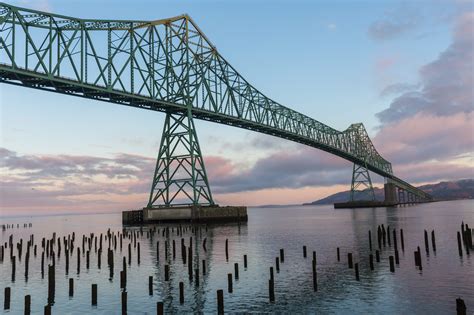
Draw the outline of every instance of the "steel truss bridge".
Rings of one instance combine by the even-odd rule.
[[[214,204],[193,120],[195,118],[255,131],[286,139],[326,151],[354,163],[350,198],[355,201],[359,193],[374,197],[369,171],[383,176],[387,182],[398,188],[398,199],[403,202],[428,201],[432,197],[394,175],[391,164],[378,153],[361,123],[353,124],[343,131],[336,130],[316,120],[282,105],[265,96],[249,83],[221,55],[192,19],[186,15],[154,21],[119,20],[89,20],[42,12],[0,3],[0,81],[6,83],[167,113],[149,200],[148,207],[172,206],[186,204],[203,205]]]

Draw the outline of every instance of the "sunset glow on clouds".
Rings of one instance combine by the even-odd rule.
[[[389,56],[372,60],[377,72],[373,76],[385,82],[373,93],[379,97],[374,103],[383,104],[366,119],[377,123],[371,135],[377,150],[393,164],[395,174],[411,183],[418,184],[474,177],[473,151],[474,147],[474,78],[474,14],[471,6],[461,5],[453,16],[445,21],[446,28],[451,30],[450,43],[437,53],[436,57],[414,69],[406,76],[418,78],[409,82],[392,82],[394,74],[386,72],[398,67],[402,59]],[[67,150],[60,154],[55,154],[17,149],[18,145],[3,135],[0,139],[0,158],[1,183],[0,192],[0,215],[21,214],[40,212],[116,211],[144,206],[147,201],[156,159],[153,154],[138,154],[122,153],[120,144],[112,143],[107,155],[87,143],[78,141],[77,147],[87,149],[88,154],[80,155]],[[349,162],[318,150],[256,133],[244,139],[224,129],[221,135],[219,125],[213,125],[211,135],[200,138],[208,174],[215,201],[221,204],[255,205],[270,204],[293,204],[309,202],[349,188],[352,166]],[[388,45],[405,37],[414,36],[424,28],[415,9],[407,16],[397,11],[371,17],[371,24],[361,31],[372,45]],[[29,128],[28,124],[14,127],[20,131],[7,130],[3,127],[9,119],[4,109],[14,100],[1,96],[2,134],[16,135]],[[145,144],[146,133],[136,127],[136,134],[126,134],[135,141],[127,143],[127,152],[134,152],[134,146]],[[344,32],[344,24],[335,20],[331,33]],[[105,126],[112,123],[103,114],[103,119],[96,125],[91,121],[91,126]],[[85,125],[82,130],[77,130],[77,139],[91,131]],[[39,103],[46,92],[35,92]],[[49,116],[42,122],[47,130],[49,119],[55,118]],[[153,146],[157,146],[158,134],[153,134]],[[382,178],[374,175],[375,182],[380,185]],[[61,134],[51,134],[50,139],[60,138]],[[55,146],[53,152],[61,152],[61,146]],[[309,113],[314,109],[309,107],[301,112]],[[110,137],[117,138],[119,134],[110,132]],[[21,148],[28,147],[28,143],[21,142]],[[365,53],[370,56],[370,49],[366,47]],[[88,106],[87,111],[94,113],[94,109]],[[350,113],[354,108],[348,107],[345,111]],[[48,5],[54,12],[57,6]],[[63,95],[57,100],[68,100]],[[0,92],[6,87],[0,84]],[[239,60],[242,65],[247,60]],[[365,110],[361,106],[357,112]],[[35,119],[30,116],[24,119]]]

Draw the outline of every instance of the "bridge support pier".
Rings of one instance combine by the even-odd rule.
[[[147,208],[153,208],[177,206],[190,205],[212,205],[214,204],[204,164],[190,108],[186,113],[181,114],[167,113],[166,116],[150,194]]]
[[[160,222],[177,222],[181,221],[202,222],[247,222],[247,208],[243,206],[231,206],[221,207],[215,204],[211,192],[200,148],[191,110],[189,107],[185,113],[167,113],[165,121],[148,203],[146,207],[140,210],[124,211],[122,215],[122,223],[127,224],[134,224]]]
[[[399,201],[397,198],[396,186],[395,184],[391,182],[388,182],[384,184],[384,200],[386,204],[390,205],[394,205],[398,203]]]
[[[351,187],[350,200],[352,202],[359,200],[366,200],[375,201],[375,196],[370,176],[369,172],[366,166],[362,166],[354,163],[353,166],[353,170]]]

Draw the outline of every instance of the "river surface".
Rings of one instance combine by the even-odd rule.
[[[193,234],[189,229],[182,234],[187,247],[193,236],[193,269],[200,268],[199,283],[188,278],[188,265],[184,264],[181,255],[181,237],[170,231],[169,239],[162,234],[163,225],[151,226],[160,230],[151,239],[146,236],[147,227],[143,228],[144,234],[136,239],[140,244],[140,264],[137,263],[137,249],[132,242],[132,261],[127,267],[128,314],[156,314],[156,303],[163,300],[165,313],[215,313],[217,309],[216,290],[224,289],[224,307],[226,312],[335,313],[343,314],[394,313],[455,314],[457,297],[464,299],[469,315],[474,312],[474,254],[467,255],[463,247],[463,257],[459,256],[456,236],[463,221],[474,228],[474,200],[441,202],[394,208],[364,209],[334,209],[330,206],[311,206],[276,208],[249,208],[249,223],[204,227]],[[54,231],[61,239],[74,231],[76,236],[75,247],[81,246],[82,235],[106,233],[107,228],[116,233],[122,231],[121,214],[97,214],[93,215],[66,215],[0,218],[2,224],[21,224],[20,228],[8,229],[1,232],[1,245],[5,244],[12,233],[14,245],[23,237],[23,254],[21,262],[16,258],[15,282],[11,278],[10,249],[5,250],[4,262],[0,262],[2,303],[5,286],[12,288],[11,310],[2,312],[12,314],[23,314],[24,296],[30,294],[32,313],[41,314],[47,301],[48,287],[47,265],[43,280],[40,273],[42,236],[51,238]],[[86,270],[85,255],[81,253],[81,273],[77,273],[76,249],[70,260],[69,275],[65,273],[64,250],[56,261],[56,289],[52,314],[119,314],[121,309],[120,272],[130,239],[124,239],[122,251],[118,246],[114,253],[114,275],[111,279],[107,265],[107,243],[104,239],[101,270],[97,265],[97,255],[92,247],[90,259],[90,268]],[[374,272],[369,269],[369,249],[368,230],[372,231],[373,255],[378,247],[376,236],[377,227],[382,224],[397,232],[400,261],[394,273],[390,272],[388,256],[394,255],[393,236],[391,246],[381,247],[381,263],[376,263]],[[275,302],[270,304],[268,292],[269,268],[275,265],[280,249],[284,249],[284,262],[280,262],[280,271],[275,273]],[[31,233],[38,248],[36,258],[31,251],[28,280],[24,276],[25,247]],[[318,292],[314,292],[312,281],[312,251],[317,251]],[[429,255],[425,252],[424,229],[436,236],[436,252],[430,247]],[[228,293],[227,275],[234,272],[234,263],[239,263],[239,279],[233,278],[233,293]],[[354,269],[348,269],[347,255],[351,251],[354,261],[359,264],[360,281],[355,280]],[[168,259],[165,259],[165,239],[176,240],[176,256],[174,260],[170,244]],[[422,271],[415,267],[413,254],[418,245],[421,249]],[[98,305],[91,306],[91,284],[98,284]],[[74,297],[68,297],[68,278],[74,278]],[[184,304],[179,304],[179,282],[184,282]],[[164,281],[164,264],[170,265],[170,281]],[[404,229],[404,252],[400,247],[399,229]],[[153,275],[153,293],[149,296],[148,277]],[[156,241],[160,242],[160,256],[157,261]],[[243,254],[248,256],[248,267],[243,267]],[[308,257],[303,259],[303,244],[307,247]],[[340,249],[341,260],[337,262],[336,247]],[[225,252],[225,240],[228,239],[228,261]],[[202,274],[202,260],[205,260],[206,274]],[[26,222],[33,224],[29,229],[21,227]],[[206,252],[202,244],[206,237]]]

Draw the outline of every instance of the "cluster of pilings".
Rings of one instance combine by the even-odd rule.
[[[80,274],[83,270],[91,268],[91,256],[95,256],[97,269],[108,268],[108,280],[114,281],[115,271],[119,270],[120,291],[116,294],[120,297],[122,314],[127,314],[129,293],[127,289],[128,267],[132,264],[141,265],[141,250],[140,241],[146,239],[148,243],[156,244],[155,256],[158,263],[161,255],[164,255],[163,279],[165,283],[171,281],[171,271],[179,259],[186,265],[190,284],[199,287],[203,281],[200,277],[206,277],[208,267],[205,259],[199,262],[196,248],[197,238],[203,240],[199,245],[207,253],[207,235],[208,227],[204,225],[194,225],[184,226],[171,226],[130,229],[115,231],[108,230],[101,234],[90,233],[76,238],[75,232],[60,237],[54,232],[51,237],[41,239],[40,244],[36,244],[34,235],[14,241],[13,235],[8,236],[8,241],[0,246],[0,264],[8,255],[11,263],[11,281],[15,283],[17,262],[24,261],[24,278],[27,283],[29,276],[29,259],[37,259],[38,247],[40,247],[41,255],[40,275],[42,279],[47,271],[47,298],[43,314],[51,314],[55,304],[57,263],[64,256],[64,270],[66,277],[72,273]],[[370,253],[364,260],[356,258],[352,252],[343,253],[338,246],[335,251],[336,260],[353,272],[356,281],[363,281],[363,275],[359,264],[368,264],[367,272],[373,272],[387,255],[381,254],[388,251],[389,271],[394,274],[400,263],[400,251],[405,253],[405,242],[403,229],[398,230],[380,224],[373,235],[372,230],[368,230],[368,242]],[[280,273],[281,265],[301,258],[309,264],[308,253],[311,252],[311,273],[308,277],[308,284],[314,292],[318,292],[318,267],[316,250],[309,251],[305,244],[300,257],[286,257],[284,248],[277,249],[272,263],[269,267],[268,292],[268,303],[277,303],[275,284],[278,280],[276,275]],[[245,272],[248,268],[248,257],[245,253],[238,261],[233,262],[233,272],[227,273],[227,294],[233,294],[235,285],[245,285],[238,282],[241,270]],[[472,229],[463,222],[458,237],[458,246],[462,257],[462,245],[469,256],[472,246]],[[435,231],[424,230],[424,251],[427,256],[437,251]],[[97,283],[90,283],[90,306],[97,306],[100,302],[99,295],[100,289]],[[216,292],[218,314],[224,314],[224,290],[219,288]],[[4,292],[4,310],[11,310],[12,287],[5,287]],[[415,268],[423,271],[422,251],[418,245],[414,252]],[[24,306],[25,314],[31,314],[32,293],[24,296]],[[457,314],[466,314],[466,306],[462,298],[457,298],[456,303]],[[179,281],[179,303],[183,304],[186,298],[184,293],[185,283]],[[70,298],[74,298],[74,277],[68,277],[68,293]],[[156,314],[162,314],[166,311],[164,301],[156,301]],[[148,294],[152,296],[155,290],[153,276],[148,276]],[[229,262],[229,242],[226,238],[224,246],[226,261]],[[121,261],[115,262],[115,252],[123,255]],[[102,266],[102,255],[106,257],[106,265]],[[347,262],[341,262],[341,257],[347,256]],[[243,268],[238,264],[243,262]]]
[[[2,231],[5,231],[9,229],[13,229],[18,228],[16,229],[25,228],[31,228],[33,226],[32,223],[24,223],[20,224],[18,223],[16,224],[3,224],[1,225]]]

